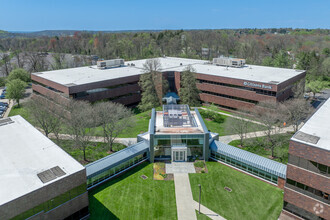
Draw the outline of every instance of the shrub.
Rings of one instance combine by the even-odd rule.
[[[204,166],[204,162],[202,161],[198,161],[194,163],[195,167],[203,168]]]

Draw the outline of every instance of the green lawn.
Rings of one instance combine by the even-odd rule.
[[[213,211],[221,215],[227,219],[249,219],[253,220],[258,219],[276,219],[279,217],[283,203],[283,191],[276,187],[266,183],[247,175],[221,164],[216,162],[207,162],[208,173],[194,174],[189,174],[190,182],[193,194],[194,200],[198,202],[199,194],[198,184],[202,184],[202,204]],[[233,191],[229,192],[224,189],[226,186],[232,189]]]
[[[147,111],[145,112],[139,113],[133,116],[132,117],[132,121],[135,121],[135,126],[125,130],[125,131],[118,136],[120,138],[135,138],[137,135],[148,131],[149,121],[149,120],[151,117],[151,111]],[[102,128],[100,127],[94,128],[95,136],[102,136]]]
[[[32,119],[29,115],[29,113],[27,109],[24,104],[25,103],[21,103],[19,108],[18,109],[17,105],[13,106],[9,114],[9,118],[11,116],[20,115],[29,122],[29,123],[34,124],[33,120]]]
[[[208,220],[212,219],[210,218],[201,212],[201,214],[199,214],[198,210],[195,210],[196,214],[197,220]]]
[[[265,142],[266,141],[263,141],[264,137],[256,137],[258,138],[254,138],[246,139],[245,141],[244,148],[240,148],[242,149],[259,155],[268,158],[270,158],[271,154],[271,151],[267,149],[261,144]],[[288,155],[289,143],[290,139],[292,136],[292,134],[282,134],[278,136],[281,138],[283,142],[282,146],[278,148],[275,152],[276,157],[273,160],[286,164],[287,164],[288,160]],[[228,144],[236,147],[240,144],[240,140],[234,140]]]
[[[89,199],[90,219],[132,219],[136,220],[171,219],[177,219],[174,185],[174,181],[161,181],[153,180],[153,164],[144,163],[129,171],[121,176],[106,183],[89,192]],[[140,176],[145,174],[148,178],[144,181]]]
[[[228,114],[232,115],[234,113],[231,112],[222,110],[215,106],[209,105],[211,106],[202,106],[202,107],[210,110],[219,112]]]
[[[105,143],[95,142],[89,142],[89,143],[86,150],[86,155],[88,162],[84,161],[83,158],[83,151],[75,146],[75,142],[71,140],[60,140],[58,141],[54,139],[51,140],[53,141],[69,154],[78,161],[83,164],[86,164],[97,160],[109,155],[109,150]],[[122,144],[116,143],[114,143],[113,150],[114,151],[118,151],[122,149],[126,148],[126,146]]]

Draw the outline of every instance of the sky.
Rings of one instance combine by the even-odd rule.
[[[69,30],[94,30],[99,31],[106,30],[110,31],[115,30],[140,30],[183,29],[260,28],[278,28],[282,27],[297,28],[330,28],[330,0],[315,0],[311,1],[303,0],[264,0],[260,1],[252,0],[228,0],[224,1],[220,0],[164,0],[160,1],[154,0],[128,0],[124,1],[100,0],[95,1],[79,0],[0,0],[0,30],[13,31]]]

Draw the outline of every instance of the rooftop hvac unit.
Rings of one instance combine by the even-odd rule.
[[[221,66],[238,67],[243,67],[245,64],[245,59],[234,58],[226,57],[221,57],[217,58],[213,58],[213,64]]]
[[[101,69],[110,68],[116,67],[120,67],[120,66],[124,65],[124,59],[111,59],[113,60],[109,60],[97,61],[97,67]]]

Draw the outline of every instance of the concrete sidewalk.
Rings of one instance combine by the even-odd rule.
[[[176,201],[178,220],[197,220],[196,214],[195,212],[194,201],[192,195],[190,183],[188,174],[186,173],[175,173],[174,176],[175,189]]]
[[[137,143],[137,138],[116,138],[114,142],[115,143],[120,143],[126,146],[130,146]],[[72,140],[74,139],[72,135],[68,134],[59,134],[59,139],[64,140]],[[103,137],[95,136],[91,136],[90,139],[91,142],[105,142]],[[49,138],[56,138],[56,137],[52,132],[50,135],[49,133]],[[39,131],[43,132],[40,128]]]
[[[200,209],[201,213],[205,215],[211,219],[216,220],[226,220],[226,219],[206,207],[202,205],[201,205]],[[199,203],[195,201],[194,202],[194,206],[197,211],[199,210]]]
[[[223,143],[227,144],[234,140],[239,140],[240,138],[240,136],[236,134],[236,135],[219,136],[219,141]],[[266,135],[265,131],[256,131],[258,132],[253,132],[247,133],[245,137],[246,139],[250,138],[261,137],[266,136]],[[278,132],[275,134],[281,134],[294,131],[293,127],[291,126],[283,128]],[[278,129],[277,127],[276,129]]]

